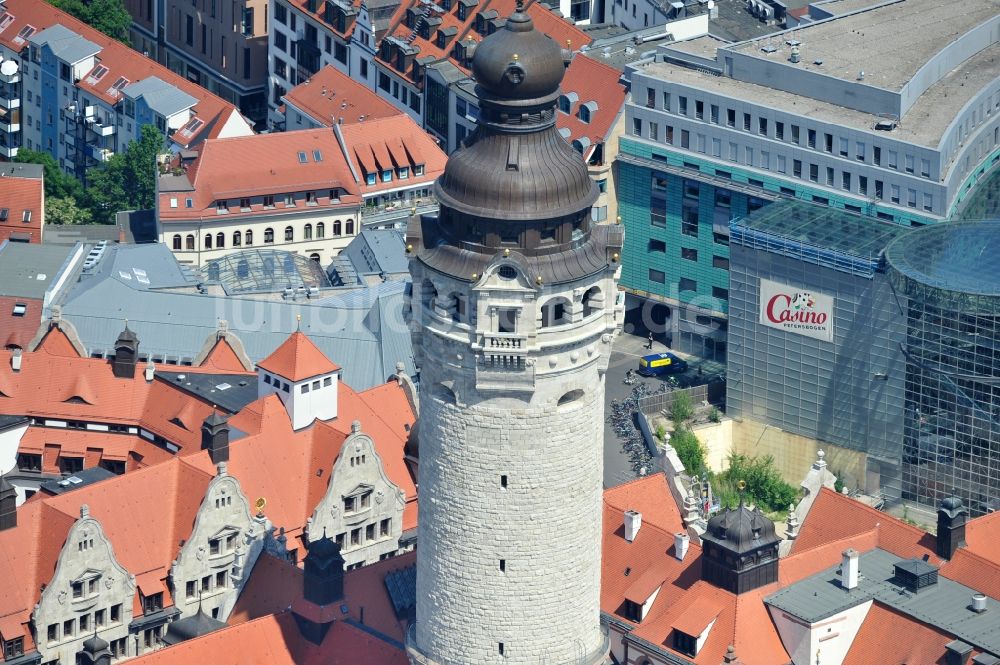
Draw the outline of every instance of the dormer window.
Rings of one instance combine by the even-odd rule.
[[[693,657],[697,655],[698,647],[698,641],[697,637],[689,635],[678,630],[674,630],[674,649],[688,656]]]
[[[143,610],[144,614],[150,614],[159,611],[163,609],[163,592],[158,592],[147,596],[143,596]]]
[[[637,623],[641,621],[642,607],[640,604],[626,599],[623,607],[625,618],[629,620]]]
[[[580,106],[577,112],[577,117],[583,122],[590,123],[593,115],[597,110],[597,103],[593,101],[589,101]]]
[[[466,20],[467,14],[467,10],[464,4],[460,2],[457,8],[457,15],[458,19],[462,21]]]
[[[377,182],[377,173],[367,173],[365,176],[367,185],[375,185]]]
[[[387,169],[382,171],[382,182],[387,183],[392,181],[392,169]]]

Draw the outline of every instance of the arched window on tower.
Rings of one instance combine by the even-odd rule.
[[[264,243],[269,244],[274,242],[274,232],[272,228],[269,227],[264,230]]]
[[[195,250],[195,236],[192,234],[188,234],[185,238],[185,249],[191,251]]]
[[[454,322],[467,322],[467,302],[464,295],[453,291],[448,298],[448,309]]]
[[[570,322],[570,302],[565,298],[561,297],[557,297],[547,301],[542,305],[541,310],[542,318],[541,323],[541,327],[546,327],[562,325]]]
[[[207,249],[211,249],[212,247],[212,236],[210,233],[205,235],[204,240],[204,248]]]
[[[341,220],[338,219],[333,222],[332,227],[332,233],[334,237],[341,236],[342,226]]]
[[[424,306],[429,308],[433,307],[434,301],[438,294],[437,290],[430,280],[425,279],[422,284],[421,289],[421,300]]]
[[[292,226],[286,226],[284,232],[284,239],[286,242],[290,242],[294,240],[294,231]]]
[[[316,238],[320,239],[325,238],[325,222],[318,222],[316,226]]]
[[[244,238],[246,246],[253,246],[253,233],[251,229],[247,229],[244,235]]]
[[[349,236],[354,234],[354,219],[347,219],[345,226],[345,234]]]
[[[582,299],[583,313],[583,317],[587,318],[604,307],[604,297],[599,287],[595,286],[587,290],[584,294]]]

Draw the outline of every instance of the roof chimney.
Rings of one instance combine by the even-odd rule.
[[[674,536],[675,557],[680,561],[683,561],[688,550],[690,540],[689,535],[685,532],[677,532]]]
[[[959,547],[965,546],[965,528],[968,511],[964,506],[961,499],[957,497],[947,497],[942,501],[938,511],[936,545],[936,553],[942,558],[951,559]]]
[[[227,462],[229,458],[229,437],[230,429],[228,425],[228,418],[214,411],[206,418],[202,426],[202,449],[208,449],[212,463],[217,465],[221,462]]]
[[[979,615],[987,611],[987,595],[978,592],[973,594],[971,603],[968,608]]]
[[[16,504],[17,494],[16,490],[12,484],[4,477],[0,474],[0,531],[15,528],[17,524]]]
[[[11,367],[14,372],[18,372],[21,370],[22,362],[22,349],[14,349],[11,358]]]
[[[155,366],[151,358],[147,363],[144,371],[145,373],[145,379],[148,384],[153,381],[155,373]]]
[[[960,640],[954,640],[945,646],[946,651],[945,655],[947,665],[966,665],[973,648],[972,646]]]
[[[842,587],[847,590],[855,589],[858,585],[859,579],[859,553],[852,548],[842,552],[841,578],[840,582]]]
[[[627,510],[624,514],[624,519],[625,539],[630,543],[634,541],[640,529],[642,521],[641,513],[631,510]]]

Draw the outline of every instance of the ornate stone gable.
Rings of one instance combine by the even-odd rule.
[[[307,537],[311,542],[323,537],[324,532],[339,543],[347,566],[373,563],[383,556],[397,551],[402,530],[402,521],[405,498],[404,492],[390,481],[370,436],[361,432],[359,421],[352,423],[352,432],[343,443],[340,454],[335,462],[327,490],[308,521],[306,529]]]
[[[263,546],[265,531],[265,519],[252,516],[249,502],[236,478],[227,474],[226,463],[220,463],[218,475],[208,484],[205,496],[199,509],[189,538],[185,541],[172,565],[170,574],[175,605],[184,617],[196,615],[200,603],[206,614],[225,621],[231,611],[251,569]]]
[[[84,641],[96,633],[117,648],[125,648],[133,615],[133,603],[136,590],[136,580],[118,561],[99,521],[89,514],[89,508],[85,503],[80,510],[80,517],[70,529],[58,559],[54,575],[43,591],[32,615],[38,648],[43,662],[56,661],[74,663]]]

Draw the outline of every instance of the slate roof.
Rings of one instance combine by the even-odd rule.
[[[258,388],[256,375],[235,376],[231,373],[221,374],[183,371],[165,371],[161,369],[158,374],[173,386],[195,396],[204,401],[208,401],[230,413],[235,413],[258,398]]]
[[[194,97],[179,89],[156,76],[151,76],[140,81],[131,84],[123,89],[123,94],[134,100],[143,99],[152,110],[167,118],[192,107],[199,101]]]
[[[0,242],[0,295],[43,299],[47,289],[67,263],[73,251],[71,247],[20,243]]]
[[[277,302],[156,290],[138,290],[134,282],[127,284],[114,279],[84,281],[70,292],[62,304],[62,316],[73,323],[88,354],[111,353],[124,318],[140,338],[140,355],[190,362],[208,338],[216,334],[219,319],[227,320],[230,331],[241,340],[251,361],[256,362],[265,358],[299,327],[295,315],[302,314],[301,328],[329,359],[343,368],[343,380],[361,390],[382,384],[394,372],[396,362],[403,362],[411,376],[414,371],[410,334],[401,317],[403,302],[402,286],[377,287],[376,295],[363,302],[328,299],[322,302]],[[5,270],[0,259],[0,274]]]
[[[33,35],[27,40],[37,47],[48,46],[55,56],[69,63],[74,64],[101,51],[101,46],[72,31],[63,25],[55,24]]]
[[[403,233],[395,229],[375,229],[366,227],[342,252],[352,263],[357,273],[362,275],[381,274],[389,275],[408,274],[409,262],[405,254],[405,243]]]

